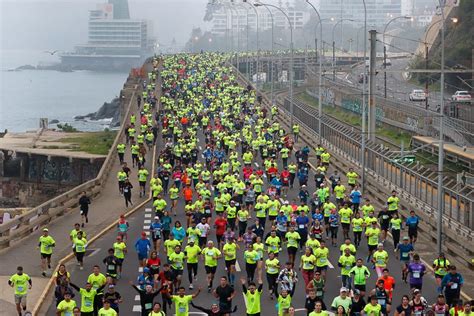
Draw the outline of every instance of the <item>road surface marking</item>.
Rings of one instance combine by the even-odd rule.
[[[144,220],[144,224],[151,224],[151,220],[147,219],[148,220]]]
[[[143,230],[145,230],[145,231],[149,229],[151,227],[147,226],[143,226]]]
[[[334,267],[328,259],[328,265],[330,269],[334,269]]]
[[[133,308],[133,310],[131,311],[136,312],[141,312],[141,305],[134,305]]]
[[[241,272],[241,269],[239,264],[237,260],[236,261],[235,266],[236,272]]]
[[[143,267],[139,267],[138,270],[139,273],[143,273]]]
[[[145,208],[145,212],[150,212],[153,210],[150,208]]]
[[[140,295],[135,295],[135,301],[140,301]]]
[[[144,217],[147,218],[151,218],[152,216],[152,214],[145,214]]]

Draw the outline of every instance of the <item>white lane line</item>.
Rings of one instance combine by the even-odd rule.
[[[136,312],[141,312],[141,305],[134,305],[133,308],[133,310],[131,311]]]
[[[334,269],[334,267],[328,259],[328,265],[330,269]]]
[[[144,219],[144,224],[151,224],[151,220],[147,220],[149,219],[145,220]]]
[[[150,232],[149,231],[145,231],[146,235],[149,236],[150,234]]]
[[[144,217],[147,218],[151,218],[152,216],[152,214],[145,214]]]
[[[202,148],[202,147],[200,146],[198,147],[201,152]]]
[[[152,210],[152,208],[145,208],[145,212],[151,212]]]
[[[135,295],[135,299],[133,300],[137,301],[140,301],[140,295]]]
[[[139,273],[142,273],[143,271],[143,267],[139,267],[138,270]]]
[[[143,226],[143,230],[145,231],[149,229],[151,227],[147,226]]]
[[[238,260],[236,260],[236,262],[235,266],[236,272],[241,272],[241,270],[240,266],[238,262]]]

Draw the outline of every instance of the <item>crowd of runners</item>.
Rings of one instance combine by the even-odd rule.
[[[139,296],[142,316],[171,315],[184,316],[196,309],[207,315],[261,315],[263,304],[275,304],[272,315],[284,316],[298,314],[292,300],[298,295],[305,298],[304,314],[312,316],[336,315],[441,315],[462,316],[471,314],[471,301],[461,301],[463,277],[442,253],[428,268],[416,250],[419,219],[413,210],[404,220],[399,214],[400,202],[395,191],[387,198],[386,205],[376,209],[368,197],[361,195],[358,184],[359,175],[351,168],[342,176],[331,165],[331,156],[321,145],[299,146],[300,128],[297,124],[286,129],[279,122],[283,120],[276,107],[266,108],[251,87],[242,87],[222,55],[209,53],[196,55],[177,55],[153,59],[153,68],[143,86],[143,95],[137,99],[140,116],[131,115],[124,142],[116,148],[123,167],[117,175],[119,195],[123,196],[127,207],[132,205],[132,183],[138,182],[140,197],[151,189],[154,215],[148,229],[139,236],[129,236],[131,225],[123,215],[117,222],[117,236],[106,257],[85,262],[92,272],[86,280],[74,283],[64,264],[54,274],[57,315],[118,315],[120,303],[133,298],[122,296],[116,289],[117,284],[128,281],[122,280],[122,266],[137,264],[128,256],[136,251],[141,272],[131,285]],[[80,202],[83,221],[76,224],[70,235],[78,265],[83,269],[87,245],[86,224],[90,199],[84,194]],[[19,316],[26,308],[26,296],[32,280],[19,268],[8,282],[14,289]],[[43,276],[50,265],[55,242],[45,227],[39,241]],[[145,156],[156,142],[157,148],[156,174],[151,174],[145,167]],[[131,152],[131,168],[138,168],[138,179],[129,179],[130,170],[124,158],[127,149]],[[392,301],[398,283],[408,283],[410,290],[399,294],[401,301]],[[388,260],[400,262],[402,275],[392,275],[388,268]],[[423,287],[424,276],[433,272],[437,286]],[[199,298],[204,295],[213,295],[217,302],[203,307]],[[329,269],[329,252],[338,254],[337,268]],[[327,293],[329,283],[340,283],[337,295]],[[245,306],[232,305],[235,295],[244,295]],[[436,301],[428,302],[423,294],[428,292],[438,294]],[[206,278],[207,290],[195,285],[198,278]],[[218,266],[225,266],[225,274],[216,276]],[[310,165],[309,156],[314,153],[317,161]],[[120,311],[120,315],[131,315],[132,311]],[[175,217],[186,218],[182,223]],[[376,275],[375,283],[369,276]],[[161,89],[159,98],[155,92]]]

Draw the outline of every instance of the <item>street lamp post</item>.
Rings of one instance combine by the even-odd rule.
[[[364,67],[363,80],[362,103],[362,109],[361,144],[361,164],[362,168],[361,177],[361,192],[364,193],[365,185],[366,161],[365,157],[366,145],[366,120],[367,122],[366,113],[367,109],[366,104],[366,77],[367,69],[366,65],[367,49],[367,11],[366,4],[365,0],[362,0],[364,8],[364,45],[363,43],[364,51]]]
[[[274,19],[273,14],[268,6],[264,6],[267,10],[271,18],[271,26],[272,24],[271,33],[271,49],[272,53],[270,59],[270,67],[271,87],[271,101],[272,107],[274,104],[274,62],[273,60],[275,56],[274,51]]]
[[[332,60],[333,76],[333,81],[335,81],[335,73],[336,75],[335,62],[336,58],[335,57],[335,29],[338,24],[344,21],[350,21],[354,22],[354,20],[352,19],[341,19],[337,21],[333,27],[332,32],[332,52],[333,56]],[[341,40],[342,42],[342,39]]]
[[[383,68],[386,69],[387,63],[386,65],[387,53],[387,47],[385,39],[385,35],[388,27],[393,21],[400,19],[411,19],[411,17],[409,16],[397,16],[388,21],[384,28],[383,35],[383,57],[384,59],[383,64]],[[384,98],[387,98],[387,73],[385,70],[384,75]]]
[[[256,3],[253,5],[257,7],[260,6],[265,6],[272,7],[280,11],[287,19],[289,24],[290,30],[290,49],[291,53],[290,60],[289,74],[290,84],[289,90],[290,96],[290,128],[294,127],[293,126],[294,115],[293,114],[293,82],[294,78],[293,72],[294,54],[293,33],[293,27],[290,19],[288,15],[279,7],[274,5],[261,3]]]
[[[439,255],[442,251],[442,219],[444,211],[444,193],[443,180],[444,158],[444,102],[445,58],[445,50],[444,46],[445,38],[445,3],[443,0],[439,0],[439,4],[441,9],[442,18],[441,35],[441,58],[440,97],[440,117],[438,155],[438,178],[437,189],[438,207],[437,230],[437,249]]]
[[[258,12],[255,6],[245,0],[243,0],[244,3],[248,3],[250,7],[254,10],[256,18],[256,44],[257,52],[256,71],[256,83],[257,89],[258,91],[259,76],[259,72],[258,74],[259,68],[259,59],[260,55],[259,48],[259,25]],[[248,24],[248,19],[247,21],[247,26]],[[247,39],[248,41],[248,36]]]
[[[314,5],[308,0],[305,1],[312,7],[316,14],[318,18],[318,21],[320,30],[319,37],[320,37],[319,42],[320,53],[319,56],[319,71],[318,78],[319,76],[318,83],[318,111],[319,112],[318,129],[319,139],[321,143],[322,137],[322,118],[323,114],[322,109],[322,53],[322,41],[323,43],[322,36],[322,20],[318,11]],[[317,47],[315,47],[315,48],[317,52]],[[317,42],[317,39],[314,41]]]

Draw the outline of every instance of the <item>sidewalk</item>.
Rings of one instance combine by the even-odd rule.
[[[10,276],[16,272],[16,267],[20,265],[24,267],[24,272],[33,278],[33,287],[28,293],[28,311],[33,308],[47,283],[52,272],[48,272],[48,278],[41,277],[40,256],[37,247],[38,239],[41,235],[41,229],[38,229],[35,233],[0,252],[0,315],[16,315],[16,310],[13,300],[13,289],[8,286],[7,281]],[[134,207],[126,208],[124,198],[119,195],[116,174],[121,167],[118,157],[114,157],[114,162],[112,170],[99,195],[91,201],[89,213],[89,222],[83,229],[87,234],[88,240],[113,222],[118,220],[119,216]],[[76,208],[48,224],[49,233],[56,240],[56,246],[53,253],[52,262],[53,270],[59,260],[71,253],[71,243],[68,235],[76,223],[81,222],[80,211]],[[131,182],[134,186],[132,193],[132,200],[135,206],[143,202],[146,198],[139,198],[139,187],[137,173],[137,168],[132,168],[130,150],[128,146],[125,159],[131,169]],[[146,168],[151,174],[153,159],[153,151],[148,151],[146,158]],[[139,113],[135,100],[132,100],[132,110],[139,118]]]

